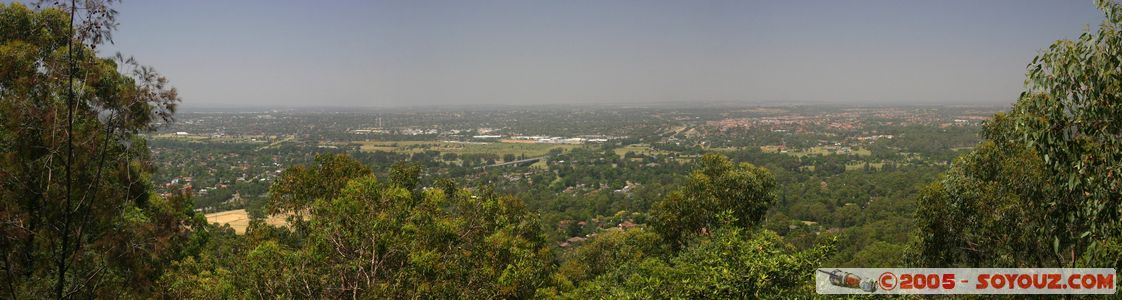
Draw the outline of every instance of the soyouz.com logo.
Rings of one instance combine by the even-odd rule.
[[[817,293],[822,294],[1115,294],[1118,279],[1114,269],[1110,268],[820,268],[815,271]]]

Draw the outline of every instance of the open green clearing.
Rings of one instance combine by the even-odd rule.
[[[633,144],[613,149],[615,150],[613,151],[622,158],[627,152],[632,152],[636,154],[653,155],[665,155],[670,154],[670,152],[661,150],[657,150],[652,148],[648,145],[644,144]]]
[[[862,162],[854,162],[856,163],[852,163],[846,164],[846,171],[852,171],[863,170],[865,164]],[[869,163],[870,167],[874,169],[875,170],[880,170],[883,166],[886,163],[882,162],[876,162],[874,163]]]
[[[162,133],[158,134],[151,134],[147,136],[151,139],[181,141],[207,143],[265,143],[269,141],[264,135],[231,135],[217,136],[198,134],[178,135],[174,133]],[[284,140],[291,140],[295,137],[289,136]]]
[[[817,155],[821,156],[832,155],[849,155],[866,156],[871,155],[871,151],[864,148],[849,148],[847,151],[840,147],[817,146],[805,149],[790,149],[786,150],[785,154],[793,156],[800,157],[811,155]],[[761,151],[768,153],[775,153],[780,151],[778,146],[761,146]]]

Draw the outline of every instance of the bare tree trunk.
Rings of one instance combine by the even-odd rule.
[[[76,9],[76,0],[71,0],[70,11],[70,33],[68,41],[68,82],[67,91],[68,95],[67,104],[68,109],[67,126],[67,149],[66,172],[66,197],[63,214],[64,222],[62,233],[61,249],[58,259],[58,276],[55,286],[56,298],[62,299],[64,295],[65,278],[66,268],[66,261],[69,257],[68,248],[70,235],[69,233],[72,215],[71,212],[72,190],[73,138],[73,124],[75,104],[75,97],[73,88],[75,63],[74,56],[74,25]]]

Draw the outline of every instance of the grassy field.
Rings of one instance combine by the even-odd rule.
[[[863,170],[864,166],[864,162],[854,162],[856,163],[851,163],[846,165],[846,171],[856,171]],[[870,163],[870,167],[874,169],[878,170],[885,164],[882,162],[877,162],[875,163]]]
[[[261,147],[256,150],[261,150],[266,149],[277,146],[285,142],[293,141],[295,140],[295,136],[287,136],[286,138],[275,141],[267,145]]]
[[[362,151],[379,151],[413,153],[429,150],[439,151],[443,153],[470,154],[482,154],[489,153],[501,156],[508,154],[521,155],[528,157],[536,157],[544,155],[553,149],[559,149],[568,150],[576,148],[585,147],[585,145],[565,144],[514,143],[498,143],[476,144],[433,141],[365,141],[360,143]]]
[[[236,210],[226,211],[207,214],[205,216],[208,223],[216,223],[220,225],[229,225],[234,229],[237,234],[244,234],[249,224],[250,218],[245,209],[240,209]],[[266,223],[273,226],[282,226],[286,225],[285,216],[271,216],[265,220]]]
[[[713,152],[733,152],[741,150],[741,148],[735,147],[708,147],[704,149],[706,150],[704,151]]]
[[[850,149],[848,153],[840,153],[840,150],[832,150],[822,146],[818,146],[805,149],[788,149],[784,154],[800,157],[811,155],[818,155],[823,156],[827,155],[848,154],[863,156],[871,155],[871,151],[867,149],[861,148]],[[763,146],[760,151],[767,153],[777,153],[780,151],[778,146]]]
[[[195,134],[183,135],[177,135],[174,133],[162,133],[147,135],[152,139],[156,139],[182,141],[193,142],[216,143],[266,143],[266,140],[264,136],[245,135],[239,136],[228,136],[214,137],[210,135]],[[289,137],[290,140],[293,137]]]
[[[543,169],[548,169],[548,164],[543,160],[539,160],[531,165],[530,167],[532,168]]]
[[[642,144],[633,144],[614,149],[614,152],[622,158],[627,152],[633,152],[637,154],[656,155],[665,155],[671,153],[666,151],[656,150],[652,148],[648,145]]]
[[[778,153],[781,151],[781,147],[777,145],[768,145],[766,146],[761,146],[760,148],[761,152],[768,153]]]

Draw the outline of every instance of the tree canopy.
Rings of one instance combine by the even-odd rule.
[[[920,246],[925,264],[935,266],[969,265],[976,266],[1059,266],[1120,267],[1122,246],[1122,168],[1122,105],[1122,5],[1112,1],[1098,0],[1095,4],[1105,13],[1105,19],[1096,31],[1084,32],[1078,39],[1057,41],[1036,57],[1027,67],[1025,90],[1008,114],[999,113],[985,126],[983,143],[970,153],[959,158],[945,177],[929,186],[920,198],[918,211]]]
[[[707,154],[702,158],[698,169],[692,172],[684,186],[670,194],[652,208],[652,224],[663,237],[669,241],[680,244],[692,234],[705,233],[715,228],[719,223],[718,215],[726,212],[731,214],[733,224],[745,228],[752,227],[760,223],[765,213],[775,201],[774,191],[775,181],[768,170],[746,163],[735,164],[726,157],[718,154]]]
[[[145,141],[135,135],[170,121],[179,100],[176,90],[154,70],[122,56],[99,57],[95,47],[106,41],[115,16],[102,1],[83,1],[81,8],[65,6],[34,10],[19,3],[0,4],[0,200],[0,252],[4,253],[0,289],[3,297],[24,298],[32,295],[66,297],[79,293],[102,296],[149,293],[162,265],[176,257],[180,244],[187,240],[190,226],[196,226],[189,199],[183,195],[163,197],[150,193],[150,159]]]
[[[306,224],[298,235],[284,234],[287,229],[273,230],[261,223],[251,229],[250,236],[259,235],[232,259],[221,259],[222,253],[202,252],[201,257],[182,260],[162,281],[170,294],[177,297],[199,297],[198,285],[207,284],[234,289],[211,289],[203,298],[243,297],[248,298],[342,298],[357,295],[363,298],[414,298],[420,296],[444,298],[480,297],[485,298],[528,298],[547,283],[552,265],[552,253],[536,218],[519,199],[482,190],[476,192],[450,186],[413,191],[405,187],[417,178],[398,177],[388,182],[381,182],[370,174],[349,179],[342,187],[302,195],[317,199],[309,205]],[[349,157],[333,157],[318,158],[315,165],[294,167],[289,170],[320,170],[329,176],[319,180],[333,182],[346,174],[336,169],[353,169]],[[402,166],[393,174],[408,174],[408,167]],[[216,262],[217,266],[199,266],[199,261]],[[290,184],[279,180],[277,186]]]

